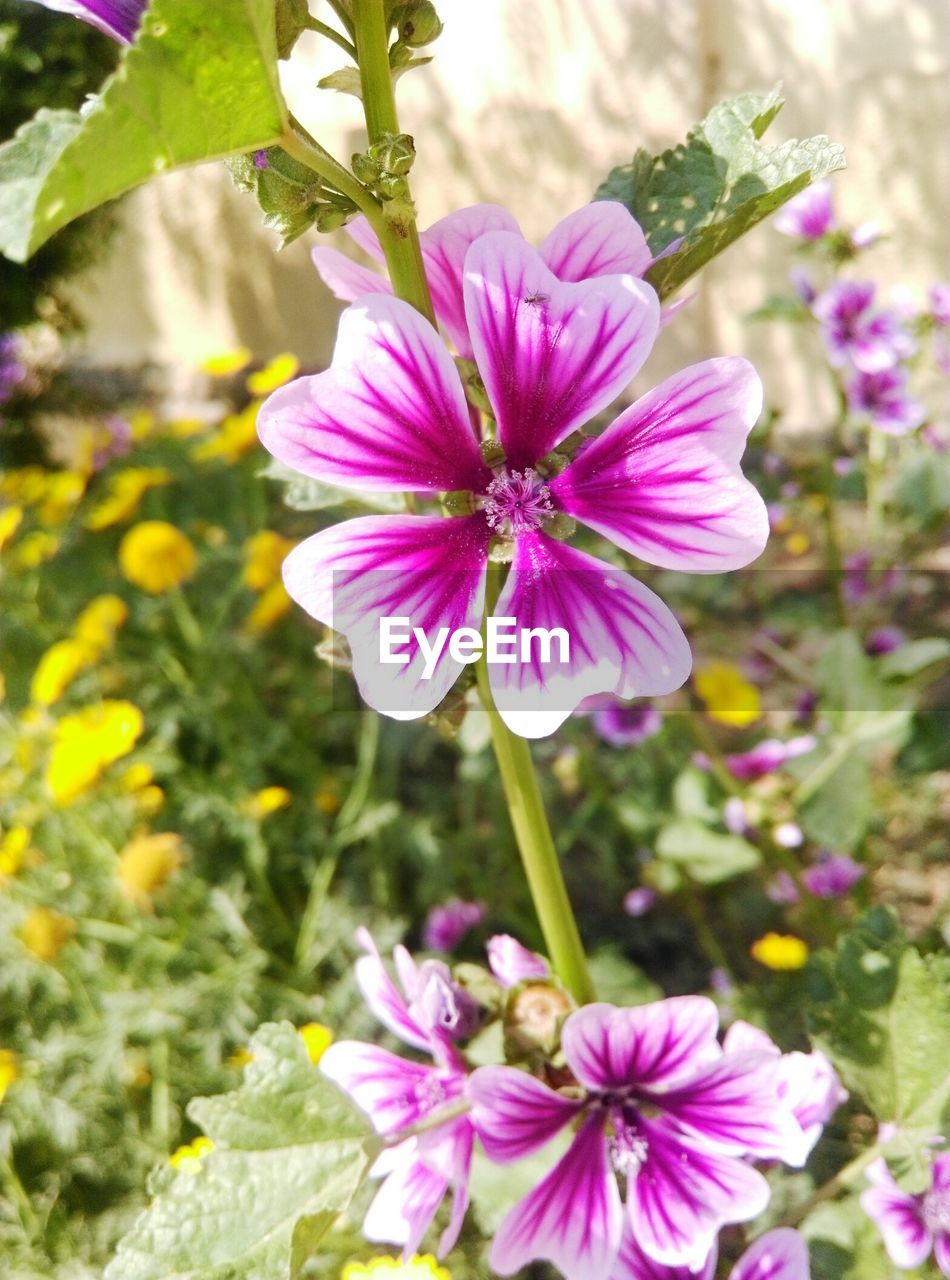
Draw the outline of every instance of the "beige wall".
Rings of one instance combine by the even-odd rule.
[[[776,139],[825,131],[848,148],[849,168],[835,180],[839,202],[847,218],[878,220],[893,237],[866,260],[877,276],[923,288],[933,278],[950,278],[950,6],[947,0],[439,0],[445,27],[432,64],[405,77],[399,91],[403,127],[414,134],[421,154],[413,178],[422,226],[458,205],[496,199],[514,210],[527,234],[540,238],[558,217],[586,201],[610,165],[628,159],[637,144],[659,149],[675,141],[719,97],[784,81],[788,104],[773,127]],[[86,351],[99,363],[127,363],[147,358],[180,365],[240,343],[264,355],[289,347],[311,362],[329,358],[336,307],[309,266],[307,240],[278,255],[250,200],[235,193],[218,167],[162,177],[129,200],[124,227],[107,264],[82,284],[82,303],[91,323]],[[746,326],[740,317],[772,288],[781,287],[789,259],[785,239],[761,227],[704,275],[701,298],[676,322],[649,374],[718,351],[745,352],[760,362],[773,396],[790,396],[804,426],[819,412],[795,358],[796,337]],[[285,69],[285,88],[296,112],[329,149],[344,158],[360,146],[359,103],[352,97],[312,90],[315,80],[344,61],[334,46],[307,35]]]

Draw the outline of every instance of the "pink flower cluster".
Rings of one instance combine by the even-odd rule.
[[[418,1248],[445,1194],[452,1193],[452,1211],[439,1245],[443,1254],[455,1244],[464,1218],[471,1161],[477,1141],[493,1163],[506,1164],[542,1151],[564,1130],[570,1144],[502,1221],[491,1247],[491,1266],[499,1275],[511,1275],[534,1260],[550,1260],[568,1280],[686,1280],[689,1275],[713,1276],[717,1232],[726,1224],[749,1221],[765,1210],[769,1186],[754,1164],[760,1160],[802,1166],[829,1117],[846,1096],[828,1060],[819,1052],[782,1054],[765,1033],[745,1023],[735,1023],[719,1043],[717,1007],[705,997],[676,997],[629,1009],[593,1003],[568,1014],[559,1037],[564,1066],[534,1063],[533,1072],[512,1066],[469,1067],[463,1044],[481,1025],[473,1000],[440,961],[417,962],[401,947],[393,954],[400,985],[392,980],[366,931],[356,979],[379,1020],[426,1061],[410,1060],[369,1044],[341,1041],[326,1052],[321,1067],[362,1109],[388,1144],[371,1173],[383,1181],[363,1224],[368,1239],[401,1245],[408,1255]],[[807,1250],[795,1232],[779,1231],[760,1238],[735,1267],[732,1280],[808,1280]],[[508,990],[551,982],[546,962],[506,935],[488,943],[489,966],[497,982]]]

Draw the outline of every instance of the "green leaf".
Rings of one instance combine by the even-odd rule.
[[[898,1271],[887,1257],[877,1228],[861,1207],[857,1196],[851,1196],[841,1201],[818,1206],[802,1223],[801,1232],[808,1243],[811,1263],[811,1280],[901,1280],[907,1273]]]
[[[882,656],[878,663],[878,671],[885,680],[910,678],[936,663],[945,661],[950,655],[950,640],[943,637],[932,637],[908,642],[893,652]]]
[[[662,991],[641,969],[613,947],[602,947],[589,957],[590,976],[599,999],[618,1005],[629,1006],[643,1004],[662,998]]]
[[[672,796],[674,810],[679,817],[696,819],[705,823],[713,823],[720,819],[721,814],[710,802],[708,797],[709,785],[709,776],[693,766],[689,766],[677,776],[673,786]]]
[[[866,759],[849,751],[840,757],[840,763],[799,810],[799,820],[806,835],[817,844],[835,848],[854,848],[864,835],[874,813],[874,802],[871,784],[870,767]]]
[[[702,884],[717,884],[755,868],[761,862],[761,855],[754,846],[739,836],[716,833],[695,819],[682,819],[667,825],[660,831],[656,846],[657,855],[680,866],[694,880]]]
[[[222,1097],[195,1099],[188,1114],[203,1126],[215,1145],[212,1151],[176,1171],[161,1167],[153,1179],[154,1200],[120,1244],[103,1280],[272,1280],[294,1279],[313,1255],[335,1219],[345,1211],[365,1178],[370,1156],[366,1123],[312,1064],[303,1041],[291,1025],[285,1023],[264,1025],[250,1042],[251,1059],[240,1088]]]
[[[950,956],[922,956],[906,942],[890,912],[876,907],[839,940],[835,953],[823,952],[812,959],[809,972],[811,999],[809,1016],[815,1043],[828,1055],[848,1088],[860,1094],[880,1124],[894,1124],[905,1155],[921,1157],[950,1116],[950,1075],[947,1071],[947,1049],[950,1044]]]
[[[640,148],[629,165],[613,169],[593,197],[623,202],[640,224],[655,255],[682,237],[682,242],[673,252],[657,261],[645,276],[664,299],[719,253],[808,185],[845,166],[843,149],[821,135],[802,141],[793,140],[777,145],[765,145],[759,140],[783,104],[779,85],[766,96],[747,94],[717,105],[700,125],[690,132],[685,142],[657,157]]]
[[[161,172],[276,144],[284,128],[284,109],[278,82],[274,0],[153,0],[136,40],[99,96],[80,113],[42,111],[0,150],[0,251],[15,261],[25,261],[63,225]]]

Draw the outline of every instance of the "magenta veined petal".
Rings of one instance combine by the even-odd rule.
[[[463,667],[444,649],[429,679],[424,679],[425,657],[414,639],[401,652],[411,660],[405,665],[380,663],[380,635],[382,618],[410,618],[410,626],[422,628],[432,638],[442,628],[480,627],[483,610],[489,527],[479,517],[359,517],[324,530],[298,545],[284,563],[284,580],[289,594],[313,617],[347,636],[352,654],[354,676],[364,701],[377,710],[397,719],[412,719],[429,713],[449,691]]]
[[[701,1270],[697,1272],[685,1266],[667,1266],[652,1259],[639,1248],[630,1228],[629,1221],[625,1220],[620,1250],[616,1266],[610,1274],[609,1280],[714,1280],[717,1260],[717,1251],[714,1247]]]
[[[505,1277],[514,1273],[534,1259],[551,1261],[568,1280],[602,1280],[609,1274],[619,1248],[623,1217],[618,1187],[609,1164],[600,1116],[593,1116],[585,1121],[568,1151],[537,1187],[508,1213],[496,1235],[490,1255],[491,1268]]]
[[[486,949],[489,967],[494,977],[504,988],[510,988],[525,980],[547,978],[550,974],[549,966],[544,959],[526,948],[511,935],[493,935],[486,945]]]
[[[330,1046],[321,1059],[320,1067],[324,1074],[341,1088],[370,1118],[376,1131],[382,1134],[392,1134],[416,1123],[431,1110],[430,1097],[441,1087],[435,1068],[407,1060],[371,1044],[352,1041],[341,1041]]]
[[[444,1178],[448,1187],[452,1190],[453,1202],[449,1221],[440,1239],[438,1252],[442,1257],[453,1248],[461,1231],[469,1200],[468,1186],[470,1175],[475,1133],[469,1118],[465,1116],[420,1136],[417,1147],[419,1159],[431,1170]]]
[[[365,1217],[362,1228],[364,1236],[371,1241],[401,1245],[406,1260],[416,1252],[437,1211],[448,1188],[448,1180],[417,1157],[417,1143],[411,1140],[396,1149],[402,1154],[382,1183]]]
[[[692,1132],[705,1145],[733,1154],[772,1155],[804,1143],[801,1129],[790,1110],[781,1105],[778,1094],[780,1061],[769,1054],[726,1054],[687,1082],[656,1096],[666,1115],[672,1116],[680,1126]]]
[[[392,294],[392,288],[387,278],[378,272],[355,261],[339,251],[320,244],[311,250],[311,257],[317,271],[324,283],[337,298],[343,301],[352,302],[366,294],[377,293]]]
[[[499,205],[486,203],[467,207],[453,212],[434,223],[420,234],[420,245],[436,316],[459,355],[467,359],[474,358],[466,318],[463,291],[463,278],[465,259],[471,245],[478,237],[491,231],[508,231],[520,235],[519,225],[513,215]]]
[[[355,965],[356,981],[367,1004],[377,1019],[405,1043],[424,1051],[431,1051],[431,1038],[409,1012],[406,998],[397,988],[386,968],[369,931],[361,927],[357,932],[357,940],[367,954],[359,958]]]
[[[562,1047],[569,1066],[583,1086],[596,1091],[620,1089],[634,1084],[656,1090],[669,1088],[696,1075],[707,1064],[716,1062],[722,1054],[717,1041],[718,1011],[714,1003],[706,997],[683,995],[631,1008],[621,1008],[605,1003],[587,1005],[569,1016],[562,1031]]]
[[[667,1120],[662,1119],[640,1122],[640,1131],[646,1142],[646,1154],[637,1174],[628,1181],[627,1205],[631,1229],[642,1250],[655,1260],[670,1265],[684,1265],[696,1271],[703,1265],[723,1224],[751,1220],[765,1209],[769,1199],[769,1187],[762,1175],[741,1160],[708,1151],[677,1132]]]
[[[570,466],[551,483],[551,491],[565,510],[633,554],[662,568],[708,572],[740,568],[762,553],[768,534],[768,520],[764,500],[741,473],[740,462],[746,439],[761,411],[762,387],[754,368],[744,359],[725,357],[705,361],[677,373],[636,402],[596,439],[582,449]]]
[[[810,1270],[808,1250],[804,1240],[798,1232],[789,1228],[779,1228],[762,1235],[747,1249],[732,1271],[730,1280],[809,1280]]]
[[[563,1098],[534,1077],[514,1068],[489,1066],[477,1069],[468,1081],[468,1096],[471,1101],[473,1123],[486,1152],[494,1162],[503,1163],[518,1160],[545,1145],[579,1113],[583,1106],[582,1101]]]
[[[266,449],[289,466],[328,483],[366,489],[434,491],[482,488],[492,479],[481,458],[471,425],[460,379],[447,349],[430,324],[409,305],[385,294],[367,295],[343,311],[331,369],[321,374],[297,379],[274,392],[262,405],[258,420],[258,432]]]
[[[924,1222],[920,1198],[903,1191],[892,1177],[884,1160],[880,1158],[868,1167],[866,1175],[872,1185],[860,1195],[861,1207],[875,1223],[881,1233],[888,1256],[897,1267],[908,1270],[920,1266],[928,1256],[932,1245],[932,1237]]]
[[[594,201],[569,215],[556,225],[540,246],[539,253],[548,268],[563,282],[576,282],[604,275],[626,275],[641,277],[651,264],[653,257],[639,224],[622,203],[615,201]]]
[[[555,636],[549,646],[540,640],[531,641],[530,661],[489,664],[489,676],[496,707],[507,726],[522,737],[539,737],[552,733],[587,696],[608,692],[623,698],[664,694],[679,688],[687,679],[692,661],[688,642],[670,609],[649,589],[617,568],[537,532],[519,535],[511,568],[493,616],[515,619],[522,637],[527,629],[562,630],[568,640]]]
[[[579,283],[561,283],[521,236],[508,232],[490,232],[474,242],[465,260],[465,311],[475,358],[493,408],[510,470],[530,467],[573,431],[609,405],[631,381],[649,355],[659,327],[659,304],[654,290],[633,276],[605,276]]]

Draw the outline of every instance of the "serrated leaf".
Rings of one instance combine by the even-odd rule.
[[[877,907],[840,939],[836,951],[814,956],[809,974],[812,999],[809,1016],[815,1043],[829,1056],[847,1086],[862,1097],[880,1124],[893,1124],[909,1149],[921,1153],[946,1124],[950,1110],[950,1073],[947,1068],[950,1039],[950,957],[921,955],[905,941],[888,911]]]
[[[646,277],[664,299],[730,244],[810,184],[845,166],[843,149],[822,135],[801,141],[793,140],[777,145],[762,144],[760,138],[783,104],[779,85],[766,96],[748,94],[720,104],[688,136],[686,142],[656,157],[641,148],[630,164],[612,170],[593,198],[621,201],[641,225],[655,255],[682,238],[675,250],[656,261]]]
[[[193,1100],[188,1113],[205,1127],[215,1147],[201,1158],[199,1167],[161,1168],[151,1186],[155,1199],[120,1244],[103,1280],[280,1280],[298,1275],[337,1216],[345,1211],[365,1177],[370,1157],[367,1125],[312,1064],[303,1041],[293,1027],[286,1023],[263,1026],[249,1044],[252,1056],[240,1088],[222,1097]]]
[[[761,863],[761,855],[757,848],[739,836],[722,834],[711,830],[700,822],[692,819],[677,820],[661,829],[657,840],[656,851],[658,856],[676,864],[698,883],[710,885],[720,883],[737,875],[753,869]]]
[[[0,252],[15,261],[23,262],[63,225],[161,172],[277,143],[284,127],[284,109],[278,81],[274,0],[153,0],[134,45],[125,52],[121,65],[95,100],[80,113],[43,111],[0,150]]]

